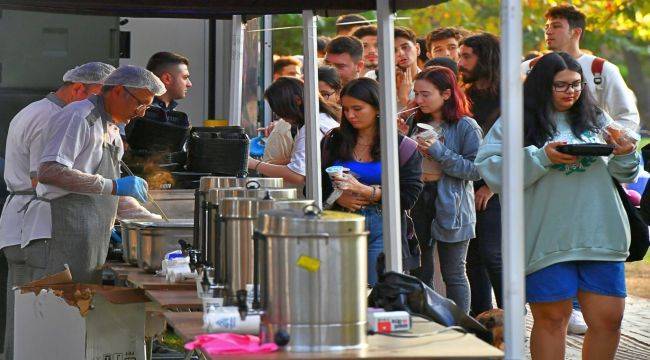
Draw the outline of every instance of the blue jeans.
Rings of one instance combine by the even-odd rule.
[[[377,283],[378,279],[376,268],[377,264],[377,259],[380,253],[383,252],[383,223],[381,209],[381,205],[372,205],[360,210],[357,213],[364,216],[366,229],[369,232],[368,237],[368,244],[367,253],[368,258],[367,263],[368,282],[372,287]]]

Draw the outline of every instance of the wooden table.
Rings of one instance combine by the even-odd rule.
[[[144,270],[129,264],[121,263],[106,263],[104,267],[111,270],[115,273],[116,279],[126,284],[126,286],[140,288],[147,290],[196,290],[196,285],[195,280],[186,280],[174,283],[169,283],[164,277],[145,272]]]
[[[176,289],[172,290],[146,290],[145,293],[151,300],[159,304],[164,310],[181,311],[185,311],[198,310],[202,315],[202,300],[198,298],[196,290],[179,290]]]
[[[451,359],[503,359],[503,352],[485,343],[474,336],[453,331],[442,332],[443,326],[414,317],[413,334],[421,334],[436,333],[417,338],[397,338],[380,335],[368,336],[368,348],[361,350],[352,350],[340,352],[292,353],[281,351],[268,354],[217,356],[212,357],[204,353],[206,359],[262,360],[295,359],[346,359],[351,358],[374,359],[436,359],[440,358]],[[183,313],[165,312],[164,316],[175,331],[185,342],[193,340],[195,336],[204,333],[202,329],[202,313]]]

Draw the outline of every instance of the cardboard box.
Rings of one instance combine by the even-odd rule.
[[[145,305],[146,297],[141,290],[79,284],[57,281],[52,284],[47,284],[47,278],[35,283],[31,283],[16,291],[15,314],[14,359],[19,360],[48,359],[129,360],[145,360],[145,344],[144,340],[145,322]]]

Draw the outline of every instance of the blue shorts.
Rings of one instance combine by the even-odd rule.
[[[623,262],[598,261],[573,261],[558,263],[532,273],[526,276],[526,298],[529,303],[544,302],[554,302],[571,299],[577,296],[578,291],[584,291],[606,296],[619,297],[626,297],[625,270]]]

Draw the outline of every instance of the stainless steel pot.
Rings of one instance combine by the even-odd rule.
[[[138,245],[138,266],[149,272],[154,272],[161,269],[164,256],[171,251],[180,250],[179,240],[184,240],[188,243],[192,243],[193,227],[193,219],[171,219],[169,222],[162,220],[135,222],[139,228]]]
[[[138,235],[139,227],[137,226],[137,222],[148,221],[144,219],[121,219],[120,222],[121,229],[122,247],[122,254],[124,262],[129,263],[133,265],[137,265],[138,259]]]
[[[217,282],[221,284],[224,281],[222,267],[218,266],[217,262],[220,257],[220,253],[224,252],[223,243],[220,241],[222,233],[220,229],[221,222],[219,216],[219,206],[222,199],[235,197],[240,198],[262,198],[269,196],[277,200],[288,200],[297,199],[298,193],[296,189],[292,189],[270,188],[266,189],[260,188],[223,188],[219,189],[209,189],[207,199],[207,222],[206,231],[207,237],[204,245],[205,253],[205,259],[216,268]]]
[[[194,216],[195,222],[194,241],[198,249],[204,254],[204,259],[207,252],[206,242],[207,244],[207,217],[208,213],[207,200],[208,191],[211,189],[241,187],[246,187],[247,183],[252,181],[257,183],[262,188],[283,188],[283,178],[259,178],[253,177],[247,178],[227,177],[207,176],[201,178],[199,188],[195,190],[194,199]]]
[[[260,214],[255,239],[257,254],[255,277],[261,276],[260,289],[262,296],[262,321],[260,333],[263,342],[274,342],[290,351],[306,352],[357,349],[367,346],[366,332],[367,236],[364,217],[355,214],[325,211],[290,210],[274,210]],[[257,301],[253,301],[254,308],[258,306]]]
[[[151,196],[158,204],[170,219],[191,219],[194,215],[194,210],[195,200],[194,198],[195,190],[191,189],[174,189],[172,190],[150,190],[149,192]],[[159,213],[159,211],[151,201],[149,201],[144,205],[150,212]]]
[[[246,294],[247,285],[252,286],[254,265],[253,238],[254,228],[260,212],[275,209],[301,209],[314,204],[314,200],[276,200],[266,197],[262,199],[256,198],[222,198],[219,208],[219,215],[221,223],[221,235],[222,243],[220,257],[216,262],[224,280],[222,284],[225,291],[224,298],[224,305],[237,305],[246,312],[248,304],[244,301],[252,294]],[[237,297],[237,293],[243,291],[246,296]]]

